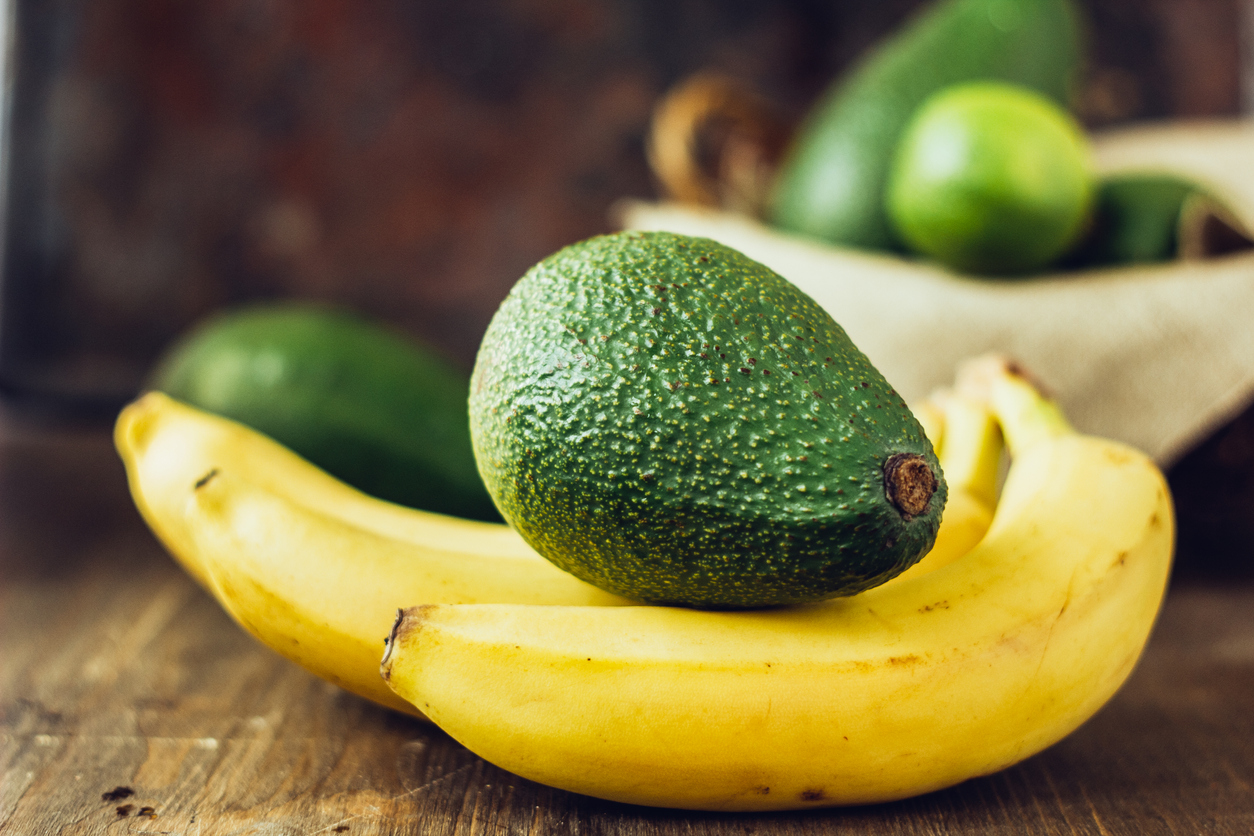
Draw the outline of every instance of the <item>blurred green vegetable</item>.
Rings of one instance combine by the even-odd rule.
[[[1174,175],[1132,173],[1112,176],[1101,181],[1098,186],[1092,229],[1080,247],[1067,261],[1068,266],[1097,266],[1167,261],[1176,257],[1179,245],[1178,236],[1181,213],[1187,199],[1198,191],[1197,185]]]
[[[468,378],[427,347],[349,313],[295,304],[279,304],[250,308],[216,317],[197,327],[170,350],[153,373],[150,387],[197,407],[237,420],[275,439],[333,475],[373,496],[426,510],[485,520],[500,519],[479,477],[470,441],[468,409]]]

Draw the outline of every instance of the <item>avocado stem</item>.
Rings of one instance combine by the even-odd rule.
[[[890,502],[907,521],[923,513],[938,485],[938,478],[924,457],[911,453],[895,453],[887,459],[883,468],[886,495]]]

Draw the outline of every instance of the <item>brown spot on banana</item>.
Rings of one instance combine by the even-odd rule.
[[[910,655],[889,657],[887,661],[891,666],[899,666],[915,664],[922,660],[920,658],[917,654],[908,654]]]
[[[220,473],[219,469],[215,467],[210,470],[198,479],[194,484],[194,490],[198,491],[204,487]]]

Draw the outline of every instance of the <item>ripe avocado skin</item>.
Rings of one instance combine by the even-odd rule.
[[[741,608],[792,604],[857,593],[904,571],[931,548],[947,494],[932,447],[902,400],[823,309],[772,270],[715,241],[672,234],[630,232],[596,238],[570,246],[532,268],[512,289],[485,333],[471,381],[471,431],[481,475],[503,515],[534,548],[557,566],[603,589],[646,602],[713,608]],[[907,520],[886,498],[883,465],[894,452],[922,455],[940,483],[923,512]]]
[[[770,213],[773,225],[845,246],[886,250],[902,247],[890,224],[883,202],[890,166],[900,136],[917,107],[933,93],[951,84],[981,79],[995,79],[1028,86],[1066,106],[1079,71],[1082,35],[1077,11],[1069,0],[941,0],[872,52],[859,66],[830,86],[797,133],[783,163],[773,192]]]
[[[500,520],[477,472],[470,443],[467,407],[468,380],[435,352],[394,332],[346,312],[296,303],[284,303],[249,307],[217,316],[198,326],[169,350],[152,375],[148,386],[194,406],[236,420],[266,434],[328,472],[368,494],[403,505],[480,520]]]

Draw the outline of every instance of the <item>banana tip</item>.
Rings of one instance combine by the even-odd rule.
[[[417,629],[423,619],[424,612],[433,605],[421,605],[397,609],[395,618],[389,634],[385,640],[385,650],[380,663],[380,674],[385,681],[390,681],[393,658],[393,654],[399,642],[403,642],[410,633]]]
[[[128,454],[134,455],[143,450],[156,428],[158,422],[161,396],[159,393],[149,392],[125,406],[119,414],[114,427],[114,445],[124,456]]]
[[[1050,392],[1036,376],[1018,361],[1000,353],[990,353],[975,357],[964,362],[958,368],[955,387],[958,393],[974,400],[986,402],[990,399],[992,390],[997,381],[1009,378],[1016,378],[1026,383],[1044,398],[1050,399]]]
[[[392,651],[396,643],[398,633],[405,616],[405,609],[397,608],[396,615],[388,636],[384,640],[385,649],[380,664],[380,674],[385,681],[390,680]]]

